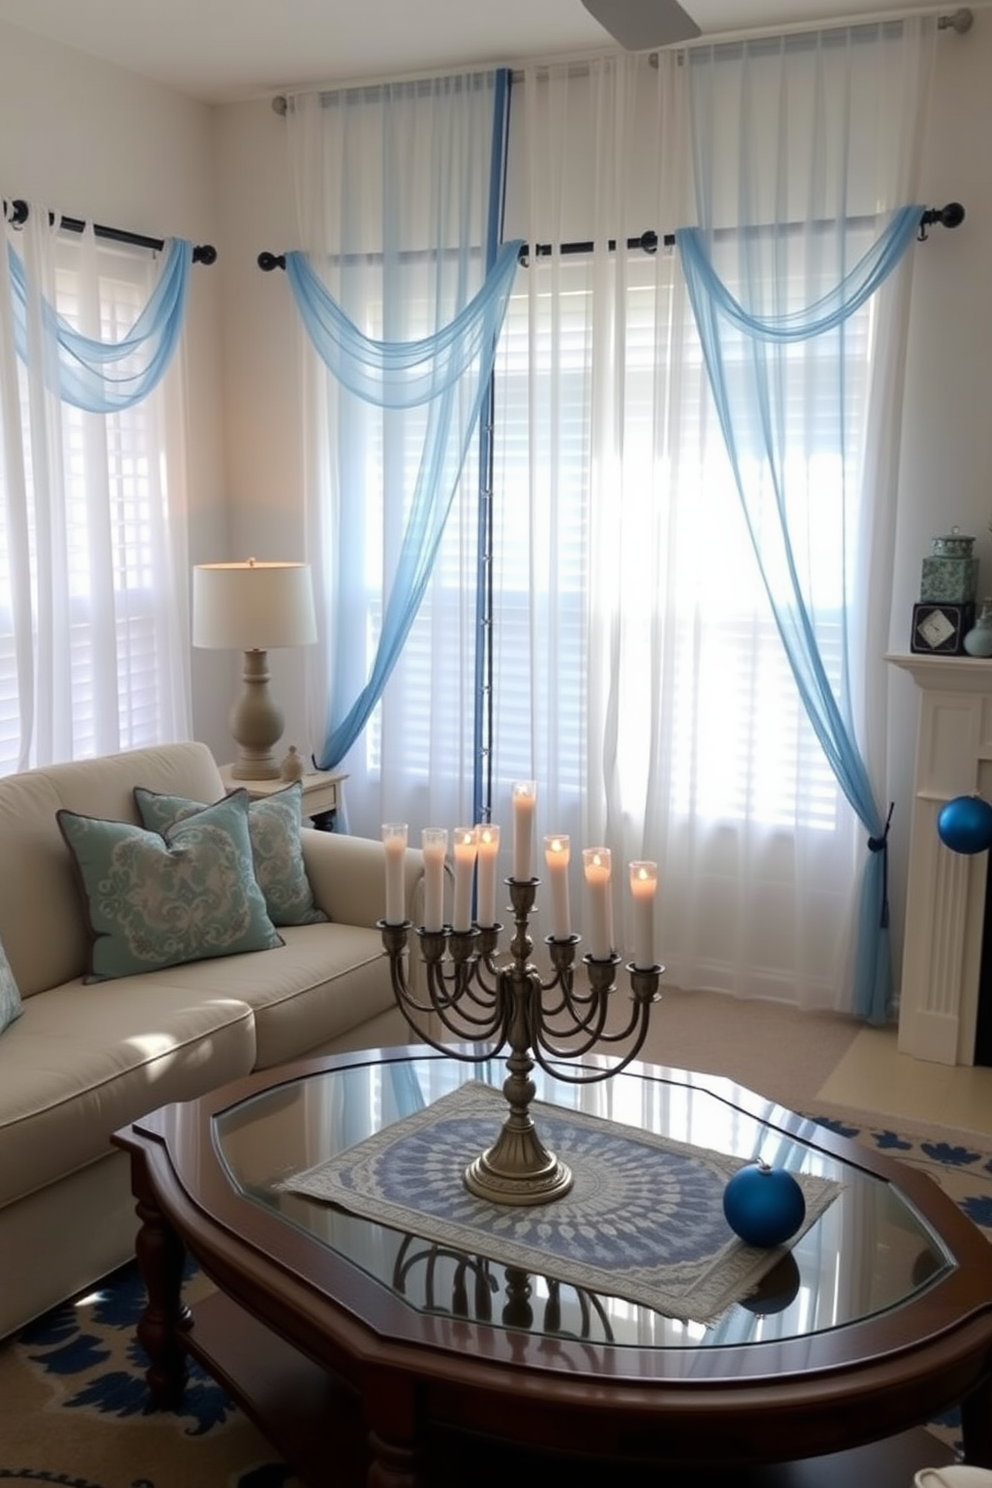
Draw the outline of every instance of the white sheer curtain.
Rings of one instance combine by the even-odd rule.
[[[339,305],[365,336],[394,343],[414,342],[439,330],[486,280],[486,241],[494,208],[493,73],[297,95],[291,101],[287,119],[301,246]],[[430,409],[382,410],[348,392],[304,347],[308,545],[323,619],[320,642],[308,657],[311,731],[317,741],[327,733],[328,714],[359,693],[368,677],[380,635],[384,601],[396,570],[429,429]],[[359,835],[378,836],[383,820],[406,821],[415,845],[422,827],[472,822],[479,468],[474,444],[464,464],[430,582],[402,655],[364,732],[342,761],[348,781],[348,828]]]
[[[122,339],[146,304],[157,276],[151,253],[50,226],[48,209],[32,203],[23,228],[8,226],[0,255],[0,773],[190,736],[188,624],[176,596],[187,592],[184,408],[181,356],[176,356],[158,389],[133,409],[109,415],[85,413],[61,403],[43,369],[41,326],[43,299],[77,330],[105,341]],[[29,368],[16,358],[7,244],[25,263]]]
[[[873,75],[870,43],[854,65],[834,70],[830,110],[817,90],[795,87],[791,49],[770,69],[757,48],[726,49],[710,64],[720,69],[713,93],[720,129],[689,139],[687,72],[676,56],[603,58],[584,68],[530,67],[514,91],[506,233],[540,244],[592,240],[590,254],[533,256],[507,319],[496,400],[496,774],[503,799],[513,777],[539,780],[539,831],[567,831],[575,844],[605,843],[614,852],[618,950],[629,950],[625,864],[640,857],[659,861],[658,952],[671,982],[822,1007],[849,1007],[855,889],[865,841],[803,713],[758,575],[712,403],[678,264],[670,252],[623,251],[624,240],[696,221],[687,185],[690,145],[712,170],[730,205],[721,225],[736,227],[739,196],[787,168],[808,185],[804,213],[823,200],[818,177],[841,157],[876,173],[879,200],[912,180],[920,99],[904,81],[923,76],[909,54],[886,52],[885,85]],[[885,615],[903,335],[869,305],[842,338],[844,369],[824,365],[814,342],[794,371],[797,398],[789,410],[812,463],[855,459],[866,504],[851,513],[853,604]],[[839,378],[842,370],[850,395],[840,427],[817,425],[816,378]],[[861,722],[881,664],[881,648],[858,664],[856,702]],[[581,905],[581,880],[573,851],[573,898]],[[874,760],[885,746],[876,728],[870,740]],[[749,139],[746,161],[735,148],[742,133]]]
[[[892,456],[898,450],[901,379],[913,239],[922,210],[916,196],[935,24],[931,17],[893,25],[862,26],[690,53],[688,72],[700,231],[678,236],[724,432],[768,596],[816,730],[862,824],[864,849],[855,872],[863,880],[852,984],[852,1008],[877,1023],[889,1016],[892,986],[884,885],[886,860],[873,854],[887,836],[883,740],[873,739],[871,700],[885,697],[883,654],[888,628],[895,484]],[[856,264],[868,263],[883,242],[898,267],[863,305],[857,320],[840,316],[838,302],[856,305]],[[748,332],[715,306],[727,292],[743,307]],[[704,255],[723,287],[712,296],[700,290]]]

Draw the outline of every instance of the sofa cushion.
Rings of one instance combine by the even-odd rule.
[[[227,990],[236,975],[219,973],[238,964],[235,957],[133,977],[123,998],[119,983],[108,981],[83,987],[78,979],[24,1000],[23,1014],[0,1039],[0,1208],[110,1154],[110,1134],[163,1104],[198,1097],[211,1088],[251,1072],[255,1046],[252,1011]],[[245,961],[266,959],[247,955]]]
[[[273,948],[281,943],[254,875],[248,825],[248,794],[241,790],[173,825],[163,835],[125,822],[93,818],[62,809],[57,814],[58,823],[78,867],[93,940],[88,981],[124,977],[185,962]]]
[[[269,1068],[321,1047],[396,1005],[380,931],[336,922],[329,926],[288,927],[283,930],[285,945],[263,957],[246,957],[236,960],[237,979],[231,983],[231,993],[253,1008],[257,1068]]]
[[[264,895],[269,916],[276,927],[324,922],[328,917],[316,906],[304,863],[301,842],[302,814],[302,786],[298,782],[272,795],[249,803],[248,823],[255,875]],[[204,803],[152,791],[140,786],[135,789],[134,796],[140,818],[146,828],[160,832],[204,809]]]
[[[82,910],[77,873],[55,817],[61,807],[91,816],[139,822],[132,794],[135,784],[211,802],[224,795],[223,781],[211,752],[203,743],[187,742],[124,752],[116,755],[51,765],[0,779],[0,936],[23,998],[83,976],[89,964],[90,948],[87,919]]]
[[[2,944],[0,944],[0,1034],[23,1012],[19,989]]]

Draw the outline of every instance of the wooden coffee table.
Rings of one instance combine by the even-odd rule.
[[[639,1065],[586,1091],[534,1074],[541,1100],[608,1111],[613,1119],[744,1158],[771,1150],[784,1165],[840,1180],[841,1192],[752,1299],[707,1326],[680,1322],[621,1299],[580,1293],[552,1276],[532,1276],[420,1240],[284,1190],[281,1183],[473,1078],[502,1084],[502,1064],[466,1065],[426,1049],[393,1049],[309,1061],[252,1076],[196,1101],[164,1107],[113,1138],[130,1153],[140,1226],[136,1251],[149,1294],[138,1335],[150,1358],[148,1386],[159,1407],[179,1404],[191,1355],[230,1392],[307,1484],[405,1488],[547,1481],[648,1483],[715,1484],[767,1488],[826,1488],[830,1485],[906,1488],[918,1466],[945,1464],[950,1455],[920,1424],[960,1402],[968,1461],[992,1467],[992,1255],[986,1238],[928,1178],[719,1078]],[[180,1294],[187,1251],[217,1287],[191,1314]]]

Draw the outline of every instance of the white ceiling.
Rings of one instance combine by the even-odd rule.
[[[517,63],[527,58],[591,52],[614,44],[579,0],[0,0],[0,20],[111,62],[207,101],[225,102],[302,85],[399,75],[474,64]],[[903,0],[897,7],[874,0],[681,0],[705,35],[917,10],[935,11],[934,0]],[[959,8],[950,2],[948,15]]]

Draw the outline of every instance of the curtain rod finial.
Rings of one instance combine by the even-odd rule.
[[[937,224],[950,229],[956,228],[964,221],[966,213],[963,205],[957,202],[952,202],[941,208],[933,208],[925,210],[921,215],[918,236],[920,241],[925,241],[928,236],[927,228],[931,225]]]
[[[970,30],[974,19],[973,11],[963,7],[951,14],[941,15],[938,19],[938,29],[950,29],[959,34],[963,34]]]

